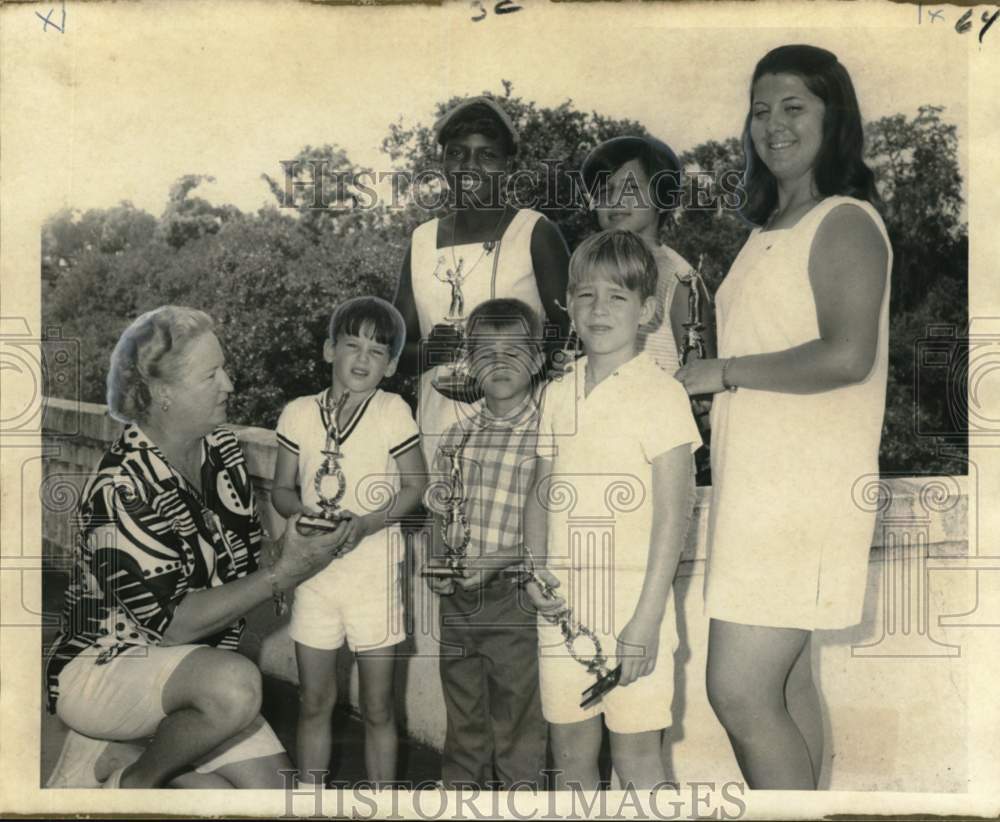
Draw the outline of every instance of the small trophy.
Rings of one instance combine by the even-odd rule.
[[[445,257],[441,256],[433,273],[438,280],[449,285],[451,289],[451,297],[449,310],[442,322],[453,327],[462,342],[459,350],[459,354],[445,373],[436,374],[432,381],[434,388],[449,399],[464,402],[473,402],[478,392],[470,374],[466,356],[464,351],[466,318],[464,312],[465,302],[461,287],[468,273],[463,274],[464,259],[460,258],[455,269],[447,268]]]
[[[570,332],[565,341],[561,350],[554,355],[559,358],[558,363],[561,369],[554,374],[553,379],[558,381],[573,370],[573,364],[581,355],[580,341],[575,329],[571,315],[570,318]],[[570,313],[568,307],[555,300],[556,306],[566,313]]]
[[[441,447],[439,451],[448,458],[450,463],[450,478],[446,512],[442,538],[448,553],[444,563],[427,564],[422,571],[423,577],[454,578],[462,576],[466,566],[466,553],[471,537],[471,531],[465,508],[467,502],[461,466],[461,453],[469,435],[468,431],[458,447]]]
[[[343,454],[340,448],[341,440],[339,425],[339,416],[349,396],[346,389],[335,403],[331,402],[331,392],[327,392],[323,399],[317,398],[321,411],[327,422],[327,431],[325,447],[322,451],[324,458],[314,477],[314,487],[322,513],[320,517],[302,516],[298,521],[298,525],[308,529],[316,529],[334,531],[347,517],[339,506],[346,492],[347,482],[340,463]]]
[[[694,351],[699,359],[704,359],[706,355],[705,339],[702,333],[705,328],[702,313],[701,299],[703,293],[707,301],[711,301],[701,270],[704,255],[700,255],[697,269],[690,269],[685,275],[675,274],[678,280],[689,287],[687,320],[683,324],[685,331],[682,349],[679,353],[679,362],[681,366],[686,364],[690,354]]]
[[[569,606],[565,606],[552,615],[545,615],[549,621],[557,623],[561,629],[565,645],[571,656],[597,678],[596,682],[582,692],[581,708],[588,708],[597,703],[618,684],[622,671],[621,664],[609,670],[608,660],[604,653],[599,639],[594,631],[576,621]],[[522,566],[510,569],[508,573],[519,576],[519,583],[523,585],[530,581],[535,581],[545,599],[555,599],[557,595],[552,586],[545,582],[535,570],[534,559],[529,549],[525,548],[527,559]],[[594,648],[589,657],[577,650],[577,641],[582,638],[590,642]]]

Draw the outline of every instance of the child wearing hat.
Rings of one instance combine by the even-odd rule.
[[[685,276],[693,267],[678,253],[661,240],[675,208],[680,204],[681,163],[671,148],[657,138],[642,136],[622,136],[602,142],[589,153],[582,166],[582,174],[600,230],[620,229],[630,231],[638,235],[652,252],[657,264],[656,311],[652,320],[639,333],[639,350],[648,352],[662,369],[673,375],[679,366],[679,353],[682,349],[691,287],[678,281],[678,275]],[[714,356],[714,326],[707,301],[701,300],[708,357]]]
[[[418,398],[418,418],[426,460],[431,463],[440,437],[453,424],[469,417],[471,405],[444,396],[434,389],[433,380],[457,354],[461,343],[454,327],[443,320],[451,309],[453,291],[447,279],[459,281],[465,316],[487,299],[510,298],[521,300],[546,321],[546,338],[564,339],[568,330],[568,317],[558,306],[566,291],[569,251],[559,229],[537,210],[516,208],[506,201],[504,187],[520,143],[515,124],[499,102],[488,96],[461,99],[435,123],[444,174],[452,195],[449,213],[425,222],[415,229],[403,264],[394,302],[406,322],[407,340],[400,362],[400,372],[421,375]]]

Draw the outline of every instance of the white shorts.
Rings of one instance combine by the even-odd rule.
[[[605,694],[600,702],[585,709],[580,708],[583,691],[595,684],[597,678],[569,654],[559,627],[539,618],[539,664],[542,711],[547,722],[559,724],[580,722],[602,714],[609,731],[622,734],[637,733],[663,729],[671,724],[671,704],[674,691],[674,672],[673,655],[677,647],[676,632],[671,624],[662,630],[656,665],[652,673],[626,686],[617,686]],[[601,636],[602,650],[609,660],[608,667],[614,668],[616,642],[613,637]],[[583,639],[579,648],[589,650],[593,645]]]
[[[336,569],[329,568],[298,586],[295,591],[288,633],[295,642],[320,650],[332,650],[341,647],[346,640],[352,652],[363,652],[393,646],[405,640],[404,614],[398,564],[393,564],[391,574],[381,573],[367,574],[361,581],[349,573],[336,573]]]
[[[162,693],[168,680],[183,659],[203,645],[180,645],[176,646],[140,646],[129,648],[104,665],[97,665],[93,656],[79,656],[68,663],[59,674],[59,695],[56,705],[57,715],[68,727],[90,738],[120,741],[143,740],[153,736],[166,715],[162,706]],[[227,764],[284,753],[284,748],[262,715],[258,716],[249,726],[195,763],[195,771],[209,773]]]

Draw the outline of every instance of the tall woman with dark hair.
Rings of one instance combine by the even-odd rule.
[[[886,394],[889,285],[892,251],[882,220],[873,205],[877,200],[872,172],[864,163],[861,115],[850,77],[833,53],[812,46],[792,45],[771,50],[755,67],[744,133],[747,200],[743,215],[756,226],[717,293],[719,359],[695,360],[676,373],[691,394],[713,393],[712,501],[706,581],[706,610],[711,618],[707,674],[709,699],[728,735],[749,786],[760,789],[814,789],[822,761],[822,731],[818,693],[809,668],[812,630],[846,628],[861,621],[874,514],[860,509],[851,496],[858,479],[876,473]],[[801,679],[810,712],[792,719],[784,693],[790,679]]]

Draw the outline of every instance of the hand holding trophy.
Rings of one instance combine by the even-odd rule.
[[[451,295],[448,313],[443,319],[443,323],[453,329],[459,341],[458,355],[443,373],[436,374],[432,381],[434,388],[449,399],[464,402],[473,402],[477,397],[477,389],[470,375],[466,356],[464,351],[465,341],[465,303],[462,285],[469,272],[463,273],[464,259],[460,259],[454,269],[448,268],[443,255],[439,260],[433,274],[439,281],[449,285],[451,289]]]
[[[323,450],[324,458],[314,477],[314,487],[321,512],[320,516],[302,515],[296,523],[296,527],[302,535],[319,530],[326,531],[334,531],[351,515],[341,509],[340,504],[346,492],[347,481],[340,463],[343,456],[341,449],[340,415],[349,397],[349,392],[345,389],[335,403],[332,399],[332,391],[326,392],[322,400],[317,399],[327,430],[325,446]]]
[[[448,458],[450,467],[449,474],[448,497],[444,500],[447,506],[441,531],[441,538],[448,552],[444,562],[429,562],[422,571],[422,576],[437,578],[458,578],[463,576],[466,568],[467,549],[471,539],[471,531],[466,510],[467,502],[461,463],[461,454],[471,433],[470,429],[457,447],[441,447],[439,452]]]
[[[687,320],[682,324],[685,330],[684,341],[679,356],[679,364],[682,366],[686,364],[691,353],[695,353],[699,359],[706,359],[706,345],[703,333],[705,329],[701,300],[702,294],[711,303],[711,297],[708,291],[701,271],[704,256],[700,254],[697,269],[690,269],[685,275],[675,274],[679,282],[689,287]]]
[[[555,610],[542,612],[544,617],[560,627],[565,645],[570,655],[596,677],[596,682],[581,693],[580,708],[587,708],[597,703],[618,684],[622,673],[621,664],[611,670],[599,639],[594,631],[576,620],[571,609],[565,605]],[[525,547],[526,561],[520,566],[509,569],[508,573],[515,575],[522,586],[532,582],[537,586],[544,600],[557,600],[554,586],[544,579],[536,568],[533,557],[529,549]],[[589,642],[592,649],[589,654],[578,646]]]

